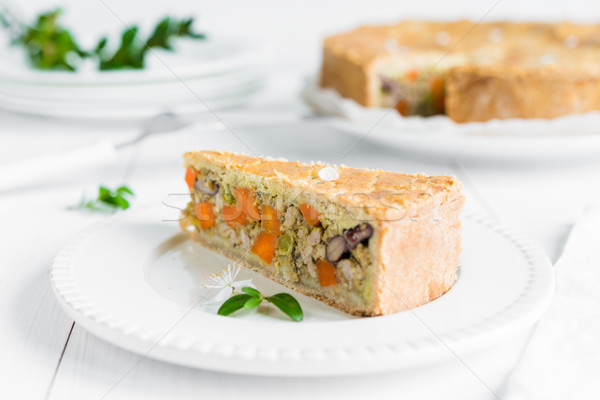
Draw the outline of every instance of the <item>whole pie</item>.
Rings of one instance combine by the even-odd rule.
[[[458,122],[480,121],[514,118],[552,118],[565,115],[600,110],[600,25],[578,25],[567,22],[557,23],[519,23],[509,22],[475,23],[471,21],[433,22],[407,20],[394,25],[364,26],[350,32],[338,34],[325,39],[320,85],[334,89],[342,95],[368,107],[394,107],[400,114],[428,116],[443,114]]]

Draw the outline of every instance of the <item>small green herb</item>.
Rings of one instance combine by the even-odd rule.
[[[88,201],[82,199],[78,205],[70,208],[71,209],[82,209],[101,212],[112,212],[118,209],[124,210],[129,208],[130,204],[127,198],[135,196],[132,190],[126,186],[121,186],[114,190],[111,190],[104,186],[99,186],[97,199]]]
[[[303,318],[303,312],[299,303],[294,297],[289,294],[285,293],[280,293],[266,298],[266,300],[270,302],[277,307],[295,321],[300,322]]]
[[[247,310],[251,310],[256,308],[264,301],[269,302],[278,308],[293,320],[299,322],[303,320],[303,312],[301,306],[294,297],[287,293],[279,293],[272,296],[266,297],[256,289],[249,287],[245,287],[241,290],[245,293],[237,295],[230,298],[222,304],[218,311],[219,315],[227,316],[243,308]]]
[[[218,311],[219,315],[227,316],[240,309],[244,307],[245,303],[249,300],[255,298],[247,294],[239,294],[241,295],[236,295],[230,298],[222,304]]]
[[[75,71],[77,56],[82,59],[88,55],[85,51],[81,49],[70,32],[59,24],[58,19],[62,10],[57,9],[38,16],[34,24],[30,27],[25,28],[21,35],[14,40],[14,44],[19,44],[25,48],[30,64],[36,68],[44,70],[60,70]]]
[[[148,39],[144,40],[138,37],[138,26],[129,26],[122,32],[120,44],[116,51],[112,52],[107,48],[108,41],[106,37],[101,38],[92,51],[86,51],[77,44],[73,34],[59,23],[61,9],[55,9],[38,16],[34,24],[30,26],[11,26],[10,19],[0,15],[0,26],[20,32],[13,41],[13,44],[22,46],[25,50],[30,64],[35,68],[45,70],[57,70],[76,71],[78,61],[87,58],[97,59],[99,70],[111,70],[128,68],[139,69],[144,68],[145,56],[150,49],[155,47],[172,50],[172,39],[178,37],[186,37],[194,39],[206,39],[205,35],[192,31],[193,18],[179,20],[169,17],[163,18],[157,25]]]
[[[251,299],[247,300],[244,304],[244,308],[247,310],[251,310],[256,308],[262,303],[263,299],[261,298],[252,297]]]
[[[262,295],[258,290],[251,287],[244,287],[240,290],[245,293],[250,295],[256,298],[262,298]]]

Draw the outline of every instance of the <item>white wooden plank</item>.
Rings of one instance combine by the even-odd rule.
[[[9,191],[0,196],[0,242],[2,246],[3,261],[0,273],[0,291],[2,300],[0,306],[0,398],[44,399],[52,380],[73,323],[59,307],[50,286],[49,271],[56,253],[70,237],[88,225],[100,220],[105,216],[66,210],[68,206],[76,205],[82,196],[83,188],[97,191],[98,184],[120,184],[123,169],[130,156],[130,152],[124,152],[114,165],[90,169],[73,168],[72,173],[44,182],[40,182],[33,187]],[[10,153],[12,148],[19,152],[21,144],[28,141],[45,140],[33,131],[23,131],[24,140],[4,142],[3,153]],[[81,133],[74,144],[98,139],[92,136]],[[47,124],[47,130],[57,129],[55,125]],[[53,148],[47,140],[47,146]]]
[[[453,358],[446,362],[435,365],[403,371],[356,377],[326,378],[275,378],[237,375],[198,370],[165,363],[147,358],[139,363],[139,356],[111,345],[76,327],[49,400],[68,400],[93,399],[120,400],[215,399],[232,400],[241,398],[270,400],[282,399],[321,399],[342,398],[347,399],[386,398],[393,394],[393,398],[408,398],[412,400],[437,398],[497,400],[486,385],[498,394],[503,384],[506,372],[513,366],[522,349],[526,335],[475,355],[459,353],[461,360]]]
[[[90,222],[89,218],[75,216],[64,211],[65,202],[78,199],[79,191],[69,190],[61,193],[39,192],[34,199],[31,195],[11,196],[0,201],[0,220],[4,221],[0,235],[0,241],[3,245],[3,261],[0,273],[0,291],[2,298],[0,305],[0,398],[25,398],[30,399],[43,398],[54,373],[72,323],[56,302],[49,283],[49,269],[56,252],[66,238]]]

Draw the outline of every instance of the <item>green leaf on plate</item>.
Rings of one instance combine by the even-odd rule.
[[[241,290],[245,293],[250,295],[254,297],[262,299],[262,294],[257,290],[251,287],[243,287]]]
[[[297,322],[303,321],[303,312],[301,306],[295,298],[289,294],[285,293],[280,293],[266,298],[266,300],[273,304],[292,319]]]
[[[263,299],[260,297],[253,297],[251,298],[245,302],[244,307],[247,310],[251,310],[256,308],[262,303]]]
[[[236,311],[244,307],[245,303],[249,300],[254,298],[247,294],[240,294],[230,298],[222,304],[217,313],[220,315],[226,316],[231,314]]]

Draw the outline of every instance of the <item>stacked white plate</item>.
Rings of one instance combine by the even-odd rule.
[[[17,47],[6,47],[0,50],[0,108],[12,111],[55,117],[113,119],[133,119],[149,117],[167,111],[182,113],[204,111],[228,108],[245,103],[265,84],[268,68],[268,47],[255,40],[211,34],[208,39],[202,41],[183,39],[177,40],[175,51],[153,50],[147,53],[145,69],[139,70],[98,71],[95,64],[91,62],[81,65],[77,72],[47,71],[34,70],[27,64],[23,50]]]

